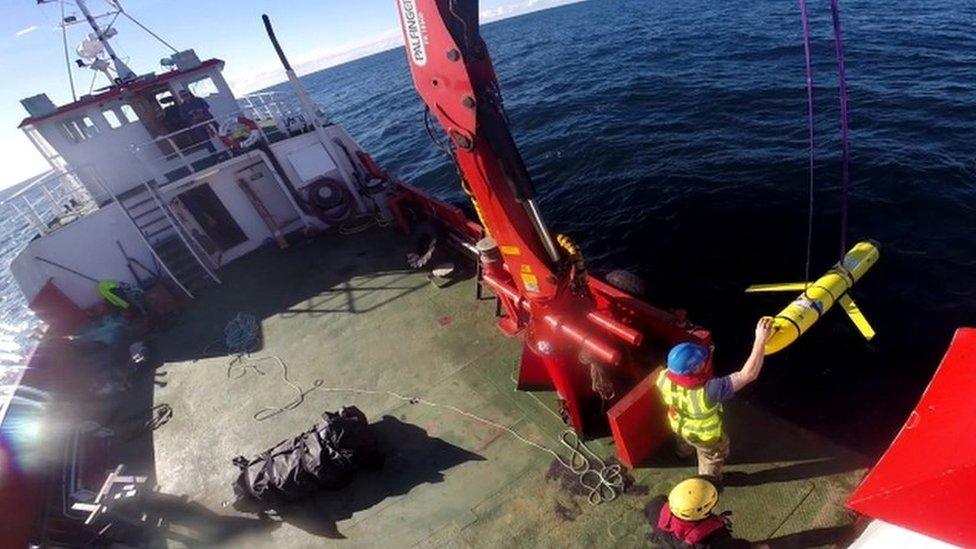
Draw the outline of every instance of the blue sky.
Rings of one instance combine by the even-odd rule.
[[[237,92],[257,90],[284,78],[265,35],[259,15],[269,13],[279,38],[300,75],[398,45],[400,38],[395,0],[151,0],[122,1],[127,12],[179,49],[194,48],[202,58],[218,57],[227,61],[225,76]],[[46,170],[46,163],[16,127],[26,114],[18,100],[39,93],[47,93],[59,105],[71,100],[58,21],[61,13],[57,2],[38,6],[34,0],[0,0],[4,17],[0,19],[0,50],[7,54],[0,58],[0,73],[5,76],[0,92],[0,155],[4,169],[0,173],[0,189]],[[168,56],[170,51],[122,17],[115,23],[119,33],[112,43],[137,74],[159,69],[159,59]],[[481,0],[483,22],[567,3],[574,0]],[[79,95],[89,92],[93,72],[87,69],[72,70]],[[80,25],[69,29],[69,47],[72,54],[88,28]],[[93,13],[108,12],[108,4],[101,0],[87,0]],[[70,0],[65,4],[68,15],[78,11]],[[101,76],[94,87],[107,84]]]

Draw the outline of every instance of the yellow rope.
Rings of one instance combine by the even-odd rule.
[[[464,192],[468,195],[475,210],[477,216],[484,231],[485,237],[491,237],[490,231],[485,219],[484,214],[478,202],[471,191],[467,182],[459,172],[461,187]]]
[[[573,278],[572,278],[574,289],[578,291],[583,290],[586,286],[586,273],[587,271],[585,261],[578,247],[575,243],[569,236],[562,234],[556,234],[556,240],[562,249],[566,252],[573,267]]]

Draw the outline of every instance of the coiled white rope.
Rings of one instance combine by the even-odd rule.
[[[563,466],[569,469],[578,476],[579,483],[588,491],[587,500],[592,505],[598,505],[605,502],[613,501],[625,488],[621,464],[608,464],[581,441],[578,434],[574,431],[567,429],[560,434],[560,443],[571,451],[568,464],[554,452],[552,452]]]

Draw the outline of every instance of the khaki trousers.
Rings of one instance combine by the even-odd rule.
[[[676,436],[677,450],[678,455],[684,457],[690,457],[693,453],[697,453],[698,465],[698,471],[700,475],[707,475],[716,477],[720,479],[722,474],[722,469],[730,451],[730,442],[727,436],[723,433],[720,439],[706,443],[702,443],[689,441],[680,436]]]

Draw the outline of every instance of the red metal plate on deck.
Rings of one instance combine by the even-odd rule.
[[[886,452],[849,499],[846,505],[855,511],[950,543],[966,547],[976,547],[976,397],[976,328],[958,329],[950,347],[917,406]]]
[[[607,412],[608,419],[620,461],[625,465],[632,468],[643,463],[665,441],[671,436],[671,432],[665,422],[666,415],[664,406],[654,384],[654,380],[659,370],[656,369],[633,388]]]

